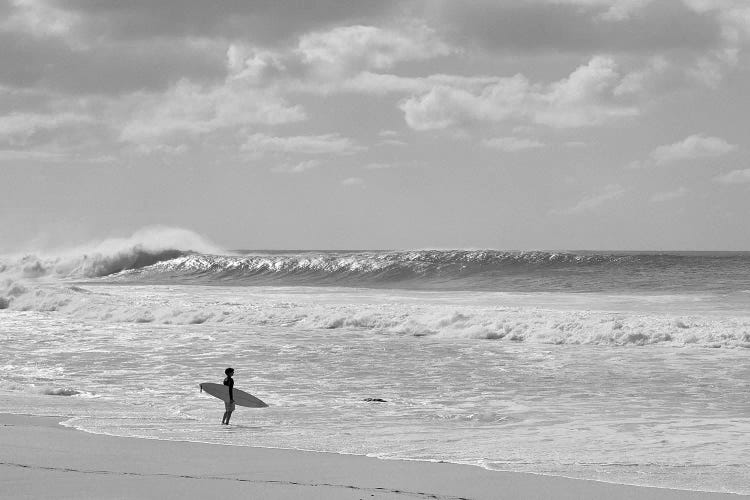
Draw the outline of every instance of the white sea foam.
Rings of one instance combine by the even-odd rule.
[[[587,297],[588,311],[576,308],[581,297],[548,296],[542,308],[539,296],[452,292],[402,292],[337,288],[261,288],[204,286],[68,285],[36,284],[2,313],[4,348],[0,353],[0,410],[75,416],[75,427],[108,434],[364,454],[382,457],[453,461],[506,469],[656,485],[746,491],[750,469],[736,466],[750,459],[741,437],[750,431],[744,403],[746,396],[745,349],[674,348],[686,346],[739,346],[747,317],[691,314],[690,302],[661,298],[631,299],[633,307],[608,312],[594,296]],[[272,404],[262,411],[237,411],[236,428],[223,432],[217,422],[224,407],[198,390],[198,382],[221,379],[225,366],[237,367],[236,384]],[[659,308],[661,312],[643,313],[644,303]],[[381,398],[387,403],[366,402],[366,398]]]
[[[510,306],[503,302],[513,303],[514,295],[505,294],[472,294],[473,300],[458,292],[436,295],[424,294],[419,305],[390,301],[388,292],[370,292],[374,301],[349,303],[340,288],[327,295],[330,301],[312,300],[305,294],[286,294],[278,289],[197,287],[210,292],[211,300],[204,300],[200,294],[188,297],[182,292],[170,293],[174,286],[116,286],[110,285],[64,286],[54,284],[35,288],[15,297],[9,308],[24,311],[59,311],[78,321],[199,325],[245,325],[258,327],[267,325],[316,330],[350,329],[380,335],[475,339],[546,344],[643,345],[653,344],[740,347],[750,347],[750,318],[742,315],[691,315],[690,304],[678,303],[683,310],[646,314],[637,310],[612,311]]]

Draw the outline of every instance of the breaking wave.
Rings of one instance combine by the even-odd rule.
[[[747,288],[747,278],[750,274],[750,254],[709,255],[542,252],[513,252],[489,250],[420,250],[416,251],[305,252],[257,252],[234,255],[187,254],[149,266],[130,269],[111,278],[118,281],[148,283],[188,283],[234,285],[332,286],[448,290],[506,291],[622,292],[637,291],[679,292],[690,291],[720,291],[735,292]]]
[[[0,257],[0,309],[7,309],[15,299],[34,290],[39,283],[54,281],[99,278],[130,270],[136,270],[181,257],[194,252],[220,252],[222,251],[195,233],[184,229],[160,227],[150,227],[139,230],[128,238],[113,238],[76,247],[32,254]]]
[[[220,252],[220,250],[196,234],[187,230],[173,228],[151,227],[138,231],[128,238],[115,238],[70,248],[17,256],[3,257],[0,261],[0,276],[7,278],[88,278],[105,276],[123,271],[147,267],[162,261],[174,259],[192,252]]]
[[[18,392],[30,393],[48,396],[80,396],[89,397],[93,395],[93,394],[70,387],[62,387],[54,386],[16,383],[3,380],[0,384],[0,390]]]

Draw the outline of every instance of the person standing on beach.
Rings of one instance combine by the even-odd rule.
[[[223,382],[224,386],[228,386],[229,397],[229,401],[225,401],[225,412],[223,416],[222,423],[224,425],[228,425],[233,411],[235,410],[235,406],[234,397],[233,391],[234,381],[232,377],[234,373],[234,369],[230,367],[225,370],[226,377]]]

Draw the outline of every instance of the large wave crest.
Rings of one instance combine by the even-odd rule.
[[[98,278],[129,270],[139,269],[196,252],[206,253],[210,252],[223,253],[220,249],[196,233],[185,229],[155,226],[144,228],[125,238],[111,238],[74,247],[0,257],[0,309],[7,308],[13,300],[29,291],[37,282],[59,279],[77,279]]]

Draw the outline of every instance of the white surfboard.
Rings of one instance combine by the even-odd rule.
[[[239,389],[233,388],[233,394],[235,405],[253,408],[263,408],[268,406],[265,402],[250,394]],[[229,393],[228,386],[221,384],[207,382],[209,383],[201,383],[200,387],[202,391],[207,393],[226,402],[229,401]]]

